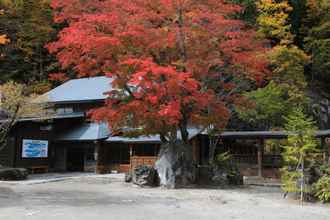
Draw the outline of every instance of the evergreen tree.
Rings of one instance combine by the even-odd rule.
[[[0,0],[0,9],[5,13],[0,18],[0,34],[6,34],[10,41],[7,45],[2,47],[0,53],[4,55],[0,61],[1,68],[0,71],[0,81],[3,82],[11,80],[28,83],[32,81],[44,81],[48,79],[48,73],[56,70],[57,66],[55,58],[52,57],[44,47],[45,44],[56,37],[56,27],[52,21],[52,12],[49,0]]]
[[[330,79],[330,22],[330,2],[327,0],[310,0],[308,3],[308,12],[305,21],[305,25],[303,30],[307,33],[305,40],[306,43],[305,46],[307,53],[311,54],[312,57],[311,70],[312,77],[322,81]]]

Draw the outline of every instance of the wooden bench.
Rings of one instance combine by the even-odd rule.
[[[48,166],[44,165],[45,166],[34,166],[30,167],[31,173],[31,174],[40,173],[47,173],[48,171]]]

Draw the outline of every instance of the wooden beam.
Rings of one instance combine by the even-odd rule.
[[[263,158],[264,144],[264,142],[265,144],[264,139],[260,139],[260,142],[258,146],[258,153],[257,155],[258,159],[257,157],[258,165],[258,176],[261,177],[263,176],[263,172],[262,174],[263,168]]]

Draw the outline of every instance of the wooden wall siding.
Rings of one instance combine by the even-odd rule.
[[[0,150],[0,165],[8,167],[13,167],[14,163],[15,147],[15,138],[13,137],[9,137],[11,138],[8,138],[7,142],[4,148],[1,152]]]
[[[157,158],[158,153],[159,149],[159,144],[136,144],[114,143],[108,143],[102,142],[99,146],[98,152],[97,169],[96,168],[97,173],[108,173],[112,171],[123,172],[128,172],[131,166],[130,150],[132,146],[132,155],[138,157],[148,157]]]
[[[130,162],[130,169],[133,170],[137,167],[143,165],[145,165],[154,166],[156,161],[158,157],[156,156],[132,156]]]
[[[130,164],[120,164],[118,170],[119,173],[126,173],[130,172]]]

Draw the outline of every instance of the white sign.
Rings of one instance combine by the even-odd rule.
[[[44,140],[37,140],[23,139],[22,148],[22,158],[47,158],[48,156],[48,141]]]

